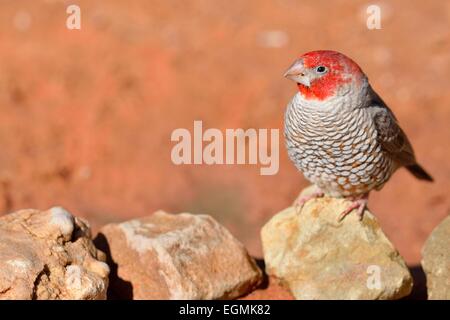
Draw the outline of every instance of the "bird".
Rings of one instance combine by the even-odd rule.
[[[330,50],[318,50],[305,53],[298,57],[283,75],[296,83],[298,91],[287,105],[284,117],[284,136],[289,157],[295,165],[312,184],[316,185],[317,191],[310,195],[297,198],[296,205],[301,207],[308,201],[314,198],[325,196],[349,199],[351,203],[338,217],[339,222],[355,209],[361,221],[367,205],[370,191],[381,189],[397,169],[404,167],[418,179],[428,181],[434,180],[417,161],[412,146],[391,110],[371,86],[366,75],[357,63],[342,53]]]

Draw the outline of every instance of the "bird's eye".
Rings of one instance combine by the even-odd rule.
[[[316,72],[322,74],[326,72],[327,72],[327,68],[323,66],[320,66],[316,67]]]

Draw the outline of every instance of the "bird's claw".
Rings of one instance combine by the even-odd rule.
[[[299,196],[295,201],[294,203],[295,203],[294,207],[297,214],[301,214],[300,213],[305,203],[309,201],[310,200],[322,197],[324,196],[324,193],[321,191],[316,191],[308,195],[303,196]]]
[[[345,209],[339,216],[338,218],[338,222],[341,222],[349,213],[355,209],[357,209],[357,214],[359,218],[360,221],[362,221],[364,213],[365,210],[367,206],[368,200],[367,196],[363,196],[365,197],[359,199],[353,200],[353,201],[350,206]]]

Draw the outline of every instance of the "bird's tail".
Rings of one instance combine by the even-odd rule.
[[[434,181],[432,177],[418,164],[413,164],[405,167],[417,178],[421,180],[423,180],[430,181],[430,182]]]

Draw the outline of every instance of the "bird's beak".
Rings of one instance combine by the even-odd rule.
[[[304,67],[302,59],[298,59],[293,63],[285,73],[284,76],[285,77],[296,82],[304,85],[308,87],[310,86],[310,80],[306,68]]]

